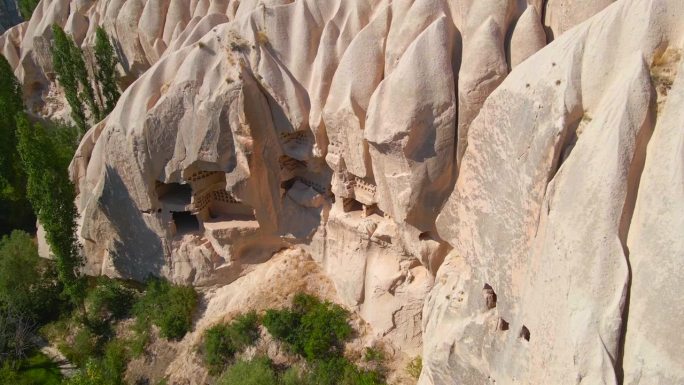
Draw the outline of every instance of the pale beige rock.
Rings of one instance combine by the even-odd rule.
[[[327,283],[311,288],[328,299],[329,294],[369,322],[367,337],[384,341],[406,354],[425,356],[421,384],[522,383],[531,384],[620,383],[623,371],[627,383],[682,382],[676,360],[682,343],[676,324],[682,301],[673,292],[679,285],[679,175],[667,178],[680,170],[676,111],[681,110],[681,81],[669,92],[677,73],[673,59],[683,40],[682,9],[678,0],[585,1],[443,0],[160,0],[42,1],[31,20],[2,34],[0,45],[22,83],[33,115],[55,118],[68,116],[68,109],[52,72],[49,46],[53,22],[65,27],[88,53],[98,24],[111,34],[121,61],[122,86],[127,88],[113,112],[86,133],[69,170],[78,190],[79,232],[89,273],[139,279],[155,273],[180,283],[217,287],[193,336],[176,346],[178,357],[168,374],[179,382],[203,382],[206,374],[193,350],[202,329],[230,313],[275,302],[317,264]],[[301,262],[304,251],[273,252],[297,243],[316,261]],[[263,304],[250,300],[268,287]],[[657,132],[645,151],[654,123]],[[657,269],[645,262],[659,260]]]
[[[622,363],[624,370],[624,384],[678,384],[684,382],[684,366],[680,363],[684,353],[679,321],[684,317],[684,303],[679,295],[684,269],[684,238],[681,233],[684,228],[684,171],[682,161],[682,153],[684,146],[684,122],[680,113],[684,97],[684,63],[679,55],[680,64],[674,63],[675,68],[679,67],[674,85],[667,98],[646,153],[645,163],[635,165],[634,174],[640,177],[634,211],[628,231],[627,242],[631,272],[631,282],[624,347],[624,357]]]
[[[543,28],[539,14],[534,6],[529,6],[518,20],[512,35],[510,54],[511,58],[510,64],[512,68],[516,66],[541,49],[546,45],[546,35]]]
[[[545,16],[544,25],[548,27],[550,31],[550,40],[557,38],[571,28],[580,23],[586,20],[614,2],[616,0],[549,0],[545,2]]]
[[[621,2],[557,39],[554,43],[519,65],[488,99],[472,125],[456,188],[437,220],[438,231],[455,249],[441,267],[424,310],[424,369],[419,384],[496,382],[526,384],[621,383],[620,373],[632,373],[632,383],[638,383],[639,366],[629,368],[621,357],[623,331],[632,310],[626,307],[631,249],[627,238],[635,196],[640,196],[639,172],[656,116],[656,94],[649,66],[662,41],[681,41],[681,30],[669,21],[668,12],[682,11],[675,2],[632,1]],[[655,343],[666,334],[670,340],[661,353],[637,349],[633,355],[643,362],[644,384],[671,380],[659,373],[671,373],[675,384],[680,374],[667,359],[674,356],[681,336],[661,330],[648,336]],[[635,26],[631,33],[622,33],[624,25]],[[496,294],[496,307],[491,307],[491,291]],[[678,309],[681,301],[665,307]],[[645,296],[636,302],[651,303]],[[664,232],[664,240],[674,236]],[[679,281],[672,277],[666,285]]]
[[[463,55],[468,58],[462,64],[458,80],[458,113],[456,159],[459,166],[468,145],[469,128],[472,121],[478,114],[481,107],[489,95],[505,78],[508,73],[508,65],[505,58],[503,42],[504,26],[500,25],[492,17],[488,17],[482,24],[476,27],[464,42]]]
[[[407,223],[423,231],[431,230],[438,210],[452,186],[454,174],[453,168],[454,130],[456,119],[454,81],[451,72],[451,58],[452,36],[447,17],[442,17],[429,26],[408,49],[392,73],[381,82],[370,101],[364,135],[370,146],[370,152],[377,189],[376,194],[379,208],[399,223]],[[403,81],[408,77],[416,80],[410,87]],[[447,74],[438,82],[431,81],[440,74]]]

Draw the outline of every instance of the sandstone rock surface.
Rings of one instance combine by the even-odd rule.
[[[677,291],[684,281],[684,174],[682,170],[684,77],[684,7],[679,0],[464,0],[259,0],[129,0],[97,1],[42,0],[32,19],[0,35],[0,49],[23,84],[27,100],[35,115],[54,118],[69,116],[52,72],[49,51],[52,23],[61,24],[86,51],[93,43],[95,27],[101,24],[116,41],[124,92],[114,111],[85,134],[69,170],[78,190],[79,232],[89,273],[141,279],[152,273],[178,282],[217,289],[196,327],[200,330],[238,307],[259,307],[246,296],[277,273],[270,263],[287,270],[285,260],[299,261],[301,256],[277,250],[300,248],[330,281],[320,294],[333,295],[369,323],[369,332],[411,356],[422,354],[424,365],[419,384],[679,384],[684,382],[683,337],[677,330],[684,313],[684,301]],[[176,375],[180,381],[201,381],[204,375],[193,360],[192,345],[198,334],[183,342]]]

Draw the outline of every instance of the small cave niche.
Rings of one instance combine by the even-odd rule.
[[[172,212],[172,216],[176,229],[176,233],[180,235],[200,231],[200,225],[198,220],[196,216],[189,211],[182,211],[180,212]]]
[[[499,318],[497,326],[497,330],[502,331],[508,331],[510,326],[508,322],[502,318]]]
[[[343,198],[343,208],[344,212],[361,211],[364,209],[364,205],[360,202],[352,198]]]
[[[486,310],[490,310],[495,308],[497,304],[497,296],[495,292],[491,286],[489,284],[485,283],[484,288],[483,286],[482,292],[485,303],[485,308]]]
[[[437,241],[438,237],[439,238],[437,234],[433,231],[427,231],[419,234],[419,240],[422,241]]]
[[[297,177],[294,177],[283,181],[281,181],[280,186],[280,188],[286,191],[290,189],[296,183],[298,179]]]
[[[192,188],[189,184],[173,183],[165,183],[157,182],[156,189],[157,196],[161,204],[177,206],[185,206],[191,204],[192,194]]]
[[[521,338],[527,341],[531,340],[530,339],[530,332],[528,328],[524,325],[523,325],[521,329],[519,334],[519,338]]]

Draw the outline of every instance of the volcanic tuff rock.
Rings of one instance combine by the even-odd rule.
[[[407,0],[185,1],[179,0],[43,1],[30,21],[12,28],[0,37],[0,49],[14,67],[34,113],[52,117],[66,116],[67,109],[53,80],[49,54],[50,24],[59,23],[87,50],[100,23],[113,36],[121,60],[122,86],[128,86],[113,112],[87,132],[72,163],[71,175],[78,188],[79,230],[90,273],[141,279],[148,274],[164,275],[177,282],[228,286],[281,248],[303,246],[333,282],[339,299],[368,321],[374,333],[410,354],[424,353],[420,385],[463,383],[579,384],[678,384],[684,382],[684,337],[677,331],[684,314],[684,301],[677,291],[684,280],[684,171],[682,167],[684,87],[683,71],[684,5],[680,0],[527,0]]]

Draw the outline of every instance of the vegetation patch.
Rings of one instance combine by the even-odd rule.
[[[267,309],[261,320],[262,324],[273,337],[283,343],[296,357],[300,363],[292,366],[275,365],[268,357],[258,356],[250,360],[240,359],[234,362],[235,355],[246,347],[255,343],[258,338],[258,323],[259,319],[254,312],[239,317],[229,324],[214,326],[205,332],[202,349],[205,362],[213,375],[222,368],[227,368],[217,381],[219,385],[364,385],[384,385],[383,369],[384,354],[379,348],[367,348],[363,357],[364,365],[373,369],[359,367],[344,356],[344,343],[352,337],[353,329],[349,323],[349,312],[338,305],[306,294],[298,294],[294,297],[292,306],[284,309]]]
[[[241,351],[248,346],[253,345],[259,337],[259,320],[256,312],[252,312],[236,317],[230,324],[220,324],[207,329],[204,334],[204,339],[202,349],[204,359],[212,374],[220,373],[225,367],[226,363],[230,362],[236,353]]]
[[[44,385],[58,385],[62,383],[62,377],[59,367],[54,363],[45,355],[35,350],[33,354],[17,363],[13,364],[6,362],[0,368],[0,382],[4,384],[21,385],[33,385],[37,384]]]
[[[353,329],[348,322],[349,312],[337,305],[327,301],[322,301],[313,296],[305,294],[297,294],[294,299],[292,308],[279,310],[267,310],[263,320],[264,325],[271,335],[287,344],[294,353],[301,355],[310,361],[335,357],[341,354],[343,350],[343,343],[351,337]]]
[[[161,335],[165,338],[176,340],[180,339],[192,328],[192,317],[198,301],[198,296],[194,288],[187,286],[176,286],[163,279],[155,278],[149,278],[144,294],[134,306],[133,311],[137,319],[138,325],[137,329],[144,332],[151,323],[160,328]]]

